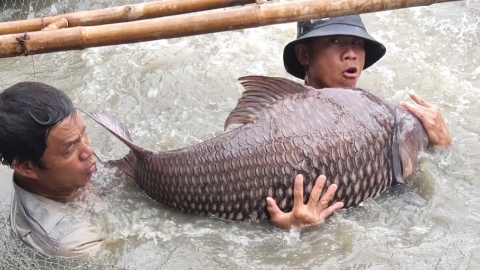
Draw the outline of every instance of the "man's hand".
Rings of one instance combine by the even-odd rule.
[[[329,202],[333,197],[338,187],[334,184],[330,185],[324,195],[320,198],[326,179],[324,175],[318,177],[314,186],[312,189],[309,200],[306,205],[303,202],[303,176],[299,174],[295,177],[294,192],[294,205],[292,211],[288,213],[285,213],[279,209],[274,199],[270,197],[267,197],[267,208],[271,216],[272,223],[282,229],[289,229],[293,227],[304,226],[311,226],[319,223],[327,218],[343,206],[343,202],[337,202],[329,207],[327,208]]]
[[[400,106],[401,106],[408,110],[418,118],[422,123],[428,135],[430,144],[445,147],[451,143],[452,139],[449,131],[444,119],[441,114],[439,108],[435,106],[430,104],[422,99],[416,94],[410,93],[410,97],[417,103],[415,104],[400,102]]]

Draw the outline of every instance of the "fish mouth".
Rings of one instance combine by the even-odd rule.
[[[356,67],[352,66],[353,67],[349,67],[342,72],[342,76],[348,79],[354,79],[358,78],[358,69]]]

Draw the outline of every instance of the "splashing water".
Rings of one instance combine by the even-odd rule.
[[[373,91],[393,102],[408,101],[408,92],[415,92],[431,103],[439,106],[451,129],[453,144],[445,149],[432,148],[423,155],[420,167],[410,181],[427,204],[418,206],[403,195],[384,194],[354,209],[342,210],[317,228],[302,232],[280,232],[268,224],[251,222],[236,223],[179,213],[162,206],[148,198],[126,177],[117,171],[99,166],[99,171],[86,193],[88,203],[78,203],[86,217],[101,228],[109,244],[101,256],[85,261],[66,260],[44,256],[29,249],[13,236],[9,219],[11,184],[11,170],[0,166],[0,257],[2,269],[242,269],[253,268],[259,269],[321,269],[344,268],[369,269],[478,269],[480,265],[480,184],[477,180],[480,164],[480,24],[480,1],[467,1],[361,15],[369,32],[387,47],[387,55],[364,73],[357,86]],[[0,89],[25,80],[46,82],[65,91],[79,108],[91,112],[106,111],[119,116],[129,129],[135,143],[151,149],[166,150],[191,145],[223,133],[223,122],[243,91],[236,78],[252,74],[292,78],[283,68],[282,57],[283,47],[296,36],[294,23],[259,28],[182,38],[0,60]],[[102,159],[120,158],[126,149],[115,139],[91,121],[86,120],[91,143]],[[76,10],[99,8],[103,3],[85,1],[69,7]]]

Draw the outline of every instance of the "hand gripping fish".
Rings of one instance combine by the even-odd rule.
[[[293,184],[296,174],[304,174],[304,199],[307,203],[315,179],[324,173],[327,180],[324,191],[328,185],[335,183],[339,187],[332,201],[342,201],[345,207],[355,206],[366,199],[377,195],[388,187],[408,178],[417,167],[419,153],[428,145],[428,137],[420,121],[412,114],[399,106],[395,106],[362,89],[332,88],[316,89],[282,78],[247,76],[239,79],[245,90],[236,107],[230,114],[225,123],[225,129],[232,124],[243,125],[222,135],[196,145],[166,152],[157,152],[145,149],[132,143],[128,132],[117,118],[104,114],[95,114],[90,117],[106,128],[131,149],[128,155],[122,159],[111,162],[130,177],[152,198],[165,205],[184,212],[211,216],[238,221],[249,219],[270,219],[266,202],[267,195],[273,197],[282,211],[290,211],[293,207]]]

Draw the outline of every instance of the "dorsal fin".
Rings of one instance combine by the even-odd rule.
[[[313,90],[313,88],[295,82],[288,79],[276,77],[254,76],[247,76],[239,78],[239,80],[245,89],[234,110],[230,113],[225,122],[224,129],[226,130],[229,125],[234,124],[243,124],[252,123],[257,117],[259,112],[263,111],[266,107],[266,105],[271,104],[290,95],[307,91]]]

